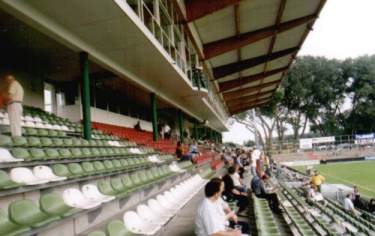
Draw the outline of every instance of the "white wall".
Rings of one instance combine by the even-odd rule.
[[[101,109],[97,108],[91,107],[91,119],[93,122],[97,122],[109,124],[126,127],[133,128],[138,121],[138,118],[134,118],[120,114],[115,113]],[[70,105],[59,107],[57,110],[57,115],[63,117],[67,118],[74,122],[79,122],[82,118],[81,111],[81,107],[79,103],[75,105]],[[148,121],[141,120],[141,129],[152,132],[152,123]]]

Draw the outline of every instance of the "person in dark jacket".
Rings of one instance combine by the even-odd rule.
[[[256,197],[264,199],[266,199],[268,202],[272,211],[276,213],[281,213],[281,211],[279,207],[279,201],[276,193],[275,192],[275,188],[273,187],[268,175],[264,174],[263,173],[261,177],[257,176],[254,176],[251,182],[251,186],[252,190]]]
[[[247,193],[242,193],[238,190],[236,189],[234,185],[233,180],[229,173],[233,173],[235,171],[235,167],[231,165],[228,169],[228,173],[223,177],[225,188],[223,195],[227,198],[228,201],[234,200],[238,202],[237,204],[239,208],[237,214],[241,213],[245,210],[248,205],[248,197]]]

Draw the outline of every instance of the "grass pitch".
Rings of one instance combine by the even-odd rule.
[[[313,168],[318,170],[326,179],[327,182],[332,183],[339,183],[351,186],[356,185],[358,186],[361,193],[361,195],[365,196],[369,198],[375,198],[375,161],[363,161],[359,162],[348,162],[327,164],[323,164],[314,166]],[[299,170],[305,172],[306,166],[299,166],[294,168]]]

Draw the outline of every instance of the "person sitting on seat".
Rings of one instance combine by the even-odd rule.
[[[138,121],[134,127],[134,129],[138,131],[143,132],[143,131],[140,124],[140,120],[138,120]]]
[[[368,204],[368,210],[369,212],[374,214],[375,212],[375,199],[374,198],[370,199],[370,200]]]
[[[223,179],[225,186],[224,195],[228,201],[234,200],[238,201],[238,206],[239,208],[237,214],[240,214],[245,211],[245,210],[248,205],[248,194],[244,192],[242,192],[235,188],[235,186],[232,178],[231,175],[233,175],[235,171],[235,169],[232,165],[228,168],[228,172],[223,178]]]
[[[227,218],[220,201],[221,196],[224,189],[224,183],[217,181],[209,181],[205,186],[204,193],[205,191],[205,197],[198,207],[197,213],[195,219],[195,232],[197,236],[241,236],[241,230],[234,230],[228,227],[228,222]]]
[[[313,176],[312,176],[310,181],[312,185],[317,187],[318,191],[321,192],[321,186],[325,180],[325,179],[322,175],[321,176],[317,170],[315,170]]]
[[[241,192],[247,192],[247,187],[243,182],[240,175],[240,166],[236,164],[234,167],[235,170],[233,174],[229,173],[232,179],[234,184],[235,188]],[[228,171],[229,172],[229,168]]]
[[[187,154],[192,161],[195,162],[196,156],[200,156],[202,154],[199,151],[197,142],[194,140],[193,140],[190,145],[188,154]]]
[[[364,208],[365,208],[360,195],[359,190],[357,186],[353,186],[353,194],[354,198],[353,203],[355,208],[361,209],[364,210]]]
[[[181,161],[186,161],[190,160],[190,159],[189,155],[184,154],[185,152],[182,144],[179,140],[177,143],[176,150],[176,157]]]
[[[344,200],[344,208],[347,212],[356,216],[358,215],[358,212],[356,210],[352,201],[352,194],[347,194],[345,199]]]
[[[318,191],[316,186],[310,185],[310,187],[308,191],[308,202],[312,203],[317,202],[322,202],[325,207],[327,203],[324,199],[323,195],[319,192]]]
[[[256,197],[260,198],[265,199],[267,200],[272,211],[278,214],[282,213],[281,212],[279,201],[276,193],[277,189],[270,180],[268,175],[262,173],[262,177],[256,176],[254,176],[251,182],[251,186],[252,190]]]

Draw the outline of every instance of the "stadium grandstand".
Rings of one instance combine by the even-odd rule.
[[[324,196],[324,201],[309,201],[302,188],[309,177],[294,169],[280,166],[269,161],[262,164],[256,161],[260,155],[259,149],[223,152],[222,133],[228,130],[227,119],[233,115],[263,105],[269,102],[318,17],[326,0],[63,0],[0,0],[0,67],[1,77],[0,92],[0,236],[33,235],[78,235],[101,236],[158,235],[176,236],[191,235],[375,235],[375,217],[362,209],[355,214],[348,213],[337,199]],[[258,194],[257,187],[266,183],[274,184],[275,192]],[[204,206],[220,213],[211,219]],[[230,217],[228,225],[223,226],[226,212]],[[212,205],[218,198],[222,204]]]

